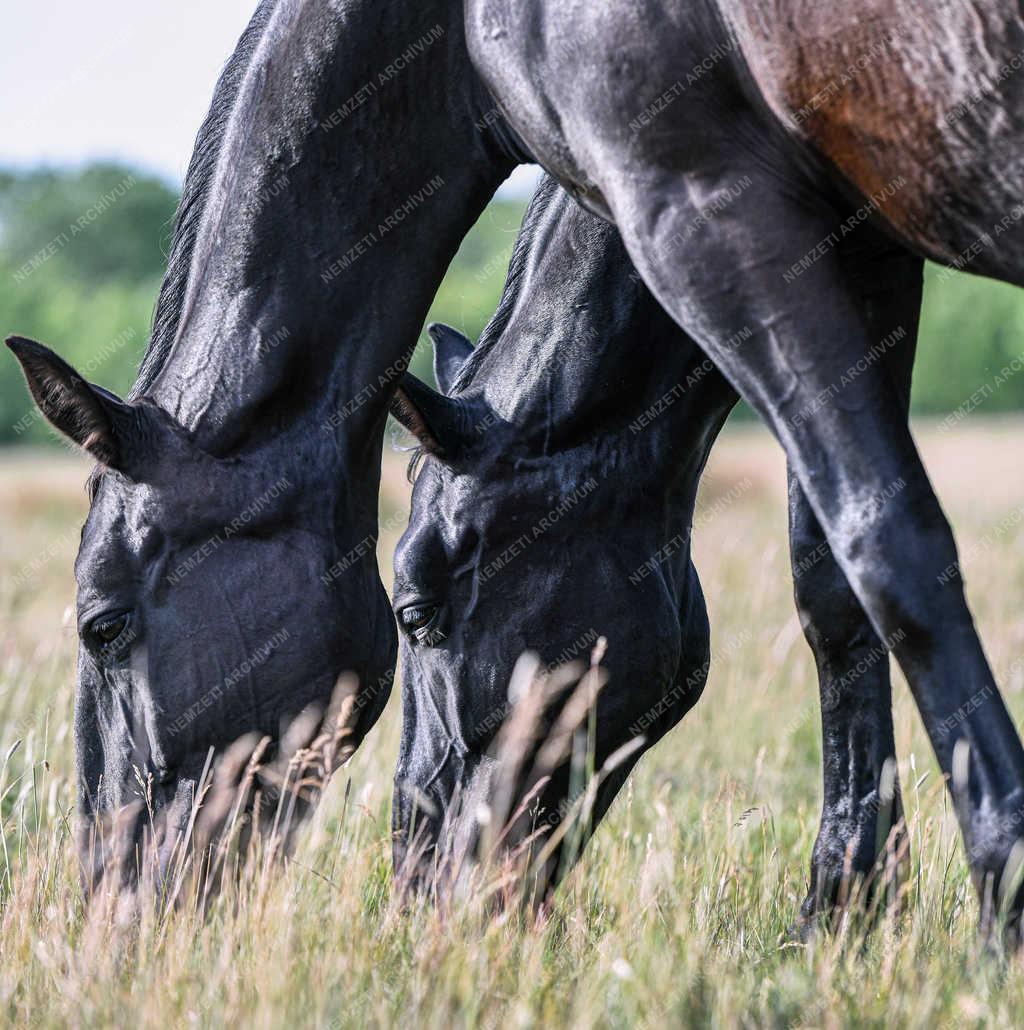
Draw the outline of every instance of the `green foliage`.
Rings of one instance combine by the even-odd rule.
[[[51,344],[94,380],[122,393],[130,386],[145,346],[171,232],[177,193],[163,181],[119,164],[95,164],[76,170],[0,171],[0,330],[32,336]],[[914,411],[939,416],[969,408],[991,413],[1024,409],[1024,324],[1024,293],[1004,284],[929,268],[914,388]],[[475,340],[498,303],[525,201],[494,200],[462,245],[435,298],[428,317],[454,325]],[[0,443],[37,442],[53,438],[34,413],[14,360],[0,355]],[[424,337],[413,358],[412,371],[431,382],[432,350]]]
[[[916,412],[954,416],[976,410],[991,414],[1024,409],[1024,320],[1024,290],[1003,283],[928,266],[914,383],[914,408]]]
[[[32,264],[34,258],[55,242],[54,255],[45,260],[49,274],[87,286],[107,285],[112,279],[126,285],[148,284],[162,276],[178,193],[161,180],[116,164],[94,164],[74,172],[44,169],[16,175],[8,173],[0,178],[0,224],[3,255],[16,267]]]
[[[73,364],[92,379],[122,393],[130,386],[145,346],[164,261],[162,242],[168,239],[178,194],[159,180],[124,167],[103,164],[76,171],[42,170],[0,174],[0,325],[3,335],[14,332],[53,344]],[[15,361],[6,353],[0,359],[0,443],[29,442],[52,439],[52,434],[35,414]]]
[[[463,242],[440,287],[430,310],[427,321],[442,321],[458,329],[476,342],[499,302],[510,257],[526,205],[525,201],[495,200],[490,204]],[[411,367],[413,372],[429,382],[433,382],[432,362],[433,350],[428,346],[420,346],[415,353]]]

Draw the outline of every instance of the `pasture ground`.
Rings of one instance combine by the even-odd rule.
[[[400,726],[397,690],[379,727],[335,782],[287,868],[270,877],[253,876],[202,921],[187,912],[129,927],[91,918],[82,903],[67,831],[73,800],[71,717],[74,646],[72,566],[85,499],[85,463],[62,452],[0,453],[0,1018],[16,1026],[248,1027],[471,1027],[716,1025],[721,1026],[1018,1026],[1024,1023],[1024,959],[1002,961],[982,954],[975,933],[977,910],[937,770],[905,685],[897,673],[896,718],[900,771],[910,828],[913,869],[902,916],[865,937],[855,930],[799,947],[785,936],[804,893],[820,798],[819,730],[815,676],[790,600],[781,454],[760,428],[742,427],[729,432],[713,454],[694,549],[708,599],[716,649],[730,656],[714,664],[702,703],[643,761],[542,925],[489,917],[471,898],[442,917],[429,909],[401,912],[391,901],[388,829],[391,777]],[[1024,716],[1024,477],[1024,421],[973,418],[950,432],[922,423],[917,431],[932,477],[957,531],[970,599],[997,676],[1018,723]],[[388,454],[382,507],[388,514],[405,506],[404,458]],[[381,541],[385,568],[398,533]]]

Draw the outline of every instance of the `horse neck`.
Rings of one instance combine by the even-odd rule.
[[[694,342],[672,321],[638,278],[615,228],[585,211],[550,180],[545,180],[526,214],[501,303],[455,388],[464,394],[481,393],[501,420],[516,425],[516,444],[534,457],[577,468],[626,466],[683,515],[691,507],[707,452],[736,396]]]
[[[413,5],[377,0],[354,0],[342,6],[280,0],[268,15],[239,80],[203,205],[181,303],[166,354],[143,391],[178,418],[204,448],[219,456],[264,445],[268,438],[305,439],[325,456],[370,458],[379,451],[389,393],[411,352],[434,292],[461,239],[514,163],[489,130],[489,99],[470,67],[463,38],[461,1],[435,0]],[[376,465],[365,476],[368,490],[374,490]]]

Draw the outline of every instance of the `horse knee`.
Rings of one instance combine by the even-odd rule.
[[[871,499],[840,519],[830,540],[839,567],[877,633],[886,642],[915,641],[926,647],[934,630],[953,614],[965,611],[954,539],[949,525],[922,471],[921,479],[901,480],[888,496]],[[837,594],[831,590],[817,606],[827,616],[827,603],[837,603]]]

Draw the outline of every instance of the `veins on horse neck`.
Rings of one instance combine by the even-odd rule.
[[[437,0],[414,9],[362,0],[338,13],[320,5],[283,2],[272,13],[242,77],[222,142],[196,240],[173,343],[148,393],[169,410],[213,453],[225,454],[246,443],[256,425],[293,421],[296,403],[309,416],[323,418],[321,398],[342,409],[372,389],[374,394],[344,421],[348,432],[375,430],[391,393],[388,369],[408,358],[441,276],[462,238],[512,164],[472,119],[484,96],[461,39],[461,3]]]

